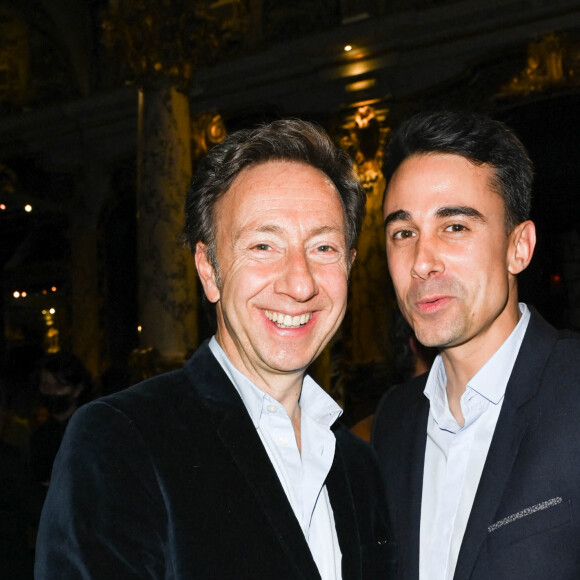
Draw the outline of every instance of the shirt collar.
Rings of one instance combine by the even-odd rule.
[[[519,304],[522,316],[513,331],[502,345],[468,383],[468,386],[493,403],[498,404],[504,396],[509,379],[523,340],[530,318],[530,311],[524,303]]]
[[[214,335],[209,342],[209,348],[226,373],[239,394],[256,428],[258,428],[263,410],[267,405],[274,405],[282,407],[280,403],[263,391],[235,367],[217,341]],[[305,375],[299,401],[301,412],[313,420],[320,423],[324,426],[330,427],[342,413],[342,409],[309,375]]]
[[[530,317],[530,311],[524,303],[519,303],[519,308],[522,315],[516,326],[501,346],[468,382],[467,388],[471,389],[494,404],[498,404],[504,396],[508,381],[526,331]],[[424,391],[425,396],[429,399],[435,416],[442,417],[448,407],[446,393],[447,376],[441,355],[438,355],[431,368]]]

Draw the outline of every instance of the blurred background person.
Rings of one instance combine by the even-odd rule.
[[[0,438],[0,578],[14,580],[31,580],[33,576],[33,561],[34,531],[37,526],[40,513],[40,497],[33,488],[24,455],[19,448],[6,442]],[[7,404],[7,389],[0,378],[0,433],[4,432],[5,420],[9,415]]]
[[[30,443],[30,458],[31,468],[34,479],[41,487],[45,495],[50,481],[52,466],[62,440],[69,419],[80,406],[89,400],[92,393],[92,381],[89,373],[81,361],[71,353],[61,352],[43,357],[38,364],[38,379],[42,405],[49,411],[49,418],[42,423],[32,435]]]

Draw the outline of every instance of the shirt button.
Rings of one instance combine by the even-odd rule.
[[[288,438],[283,436],[281,436],[277,438],[277,442],[279,446],[283,447],[287,447],[288,443]]]
[[[275,413],[277,412],[277,408],[274,404],[270,404],[267,406],[267,410],[271,413]]]

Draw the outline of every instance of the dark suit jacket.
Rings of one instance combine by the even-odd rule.
[[[37,579],[93,578],[99,580],[160,578],[171,579],[315,579],[320,577],[303,534],[262,443],[240,397],[205,343],[180,370],[165,374],[85,406],[74,414],[58,454],[39,530],[35,573]],[[372,448],[339,426],[335,431],[337,442],[335,456],[326,484],[333,509],[342,556],[344,579],[389,578],[392,561],[383,488]]]
[[[476,495],[460,551],[454,580],[570,580],[580,578],[580,337],[569,333],[558,333],[534,311],[507,387],[504,401]],[[397,388],[385,395],[375,416],[373,440],[384,477],[394,539],[398,546],[398,578],[417,580],[418,576],[420,519],[426,432],[429,404],[423,393],[426,379],[425,375]]]

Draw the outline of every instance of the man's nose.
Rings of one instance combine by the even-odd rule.
[[[435,273],[440,273],[445,269],[441,258],[437,240],[432,237],[423,236],[419,236],[415,244],[415,251],[411,274],[414,277],[426,279]]]
[[[314,296],[318,293],[318,288],[311,264],[304,250],[296,249],[289,252],[284,261],[284,264],[278,277],[275,284],[275,290],[277,293],[284,294],[299,302],[305,302]]]

